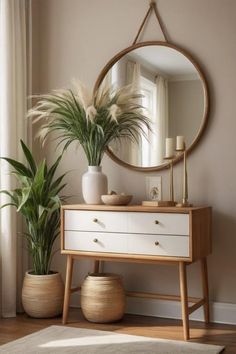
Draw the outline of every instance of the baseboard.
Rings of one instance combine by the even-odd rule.
[[[134,298],[127,298],[127,304],[126,313],[140,315],[159,317],[177,319],[181,319],[181,306],[179,302],[161,300]],[[218,323],[231,324],[236,325],[236,304],[214,302],[210,302],[210,321],[214,323]],[[201,308],[191,314],[190,319],[198,321],[204,321],[203,313],[203,309]],[[73,294],[71,301],[71,306],[76,307],[80,307],[79,294]]]
[[[178,302],[159,300],[150,300],[138,298],[129,298],[127,301],[127,313],[134,314],[150,316],[169,318],[177,319],[181,319],[181,304]],[[215,302],[210,302],[210,321],[214,323],[236,324],[236,304],[223,303]],[[190,319],[198,321],[204,321],[203,308],[200,308],[190,315]]]

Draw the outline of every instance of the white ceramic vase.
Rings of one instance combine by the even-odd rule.
[[[82,192],[85,203],[90,204],[103,204],[101,199],[101,195],[103,195],[107,194],[108,190],[107,176],[102,172],[102,167],[100,166],[88,166],[88,170],[82,177]]]

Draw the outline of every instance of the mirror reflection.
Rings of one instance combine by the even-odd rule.
[[[169,137],[184,136],[187,149],[192,144],[199,132],[203,119],[205,110],[204,93],[204,87],[200,76],[196,68],[193,64],[187,57],[177,50],[166,46],[158,45],[152,45],[141,47],[131,51],[116,62],[107,73],[103,80],[102,84],[112,85],[119,87],[130,84],[142,94],[141,104],[145,108],[145,112],[151,120],[152,132],[147,132],[147,139],[143,135],[138,144],[126,141],[119,143],[113,143],[109,148],[112,153],[122,161],[131,165],[139,167],[155,167],[167,163],[164,159],[165,155],[165,140]]]

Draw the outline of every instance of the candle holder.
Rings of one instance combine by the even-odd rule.
[[[176,153],[181,152],[183,153],[184,164],[183,162],[183,194],[182,203],[179,203],[175,206],[178,207],[190,207],[193,205],[188,202],[188,182],[187,165],[187,155],[186,146],[184,143],[184,148],[182,149],[176,149]]]
[[[169,172],[169,186],[170,200],[168,201],[164,201],[162,202],[166,204],[166,206],[175,206],[176,204],[176,202],[174,200],[174,186],[173,179],[174,181],[173,174],[173,160],[175,156],[172,156],[168,157],[164,157],[164,161],[165,160],[169,161],[169,167],[170,165]]]

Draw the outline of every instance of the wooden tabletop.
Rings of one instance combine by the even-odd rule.
[[[137,204],[125,206],[116,206],[102,205],[80,204],[73,204],[71,205],[64,205],[63,204],[62,209],[67,210],[83,210],[110,211],[116,211],[137,212],[161,212],[166,213],[164,212],[173,213],[188,213],[191,211],[207,208],[210,208],[206,206],[190,207],[163,207],[149,206],[145,206]]]

